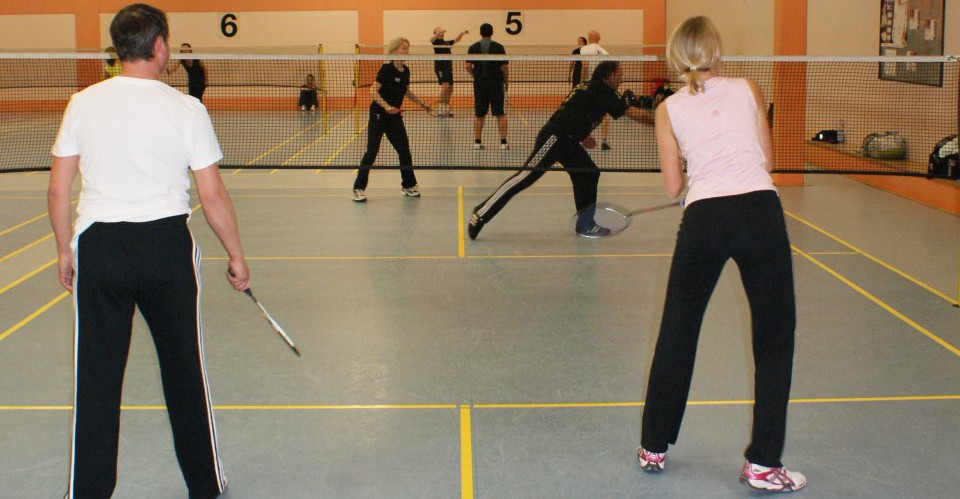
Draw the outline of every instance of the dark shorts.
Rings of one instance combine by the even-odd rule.
[[[453,69],[451,61],[441,61],[435,63],[434,69],[439,84],[447,83],[453,85]]]
[[[500,116],[504,115],[504,93],[503,82],[499,79],[495,80],[474,80],[475,117],[482,117],[486,115],[488,111],[494,116]]]

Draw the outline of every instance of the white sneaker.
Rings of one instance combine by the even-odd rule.
[[[500,144],[500,148],[501,150],[505,150],[509,149],[509,144],[507,143],[501,142]]]
[[[476,150],[480,150],[484,149],[484,145],[481,143],[474,143],[474,149]]]
[[[420,197],[421,195],[418,184],[408,188],[402,188],[401,191],[402,196],[413,197]]]
[[[807,485],[807,480],[805,476],[798,472],[788,471],[784,467],[772,468],[745,462],[740,478],[741,483],[753,489],[757,490],[773,492],[791,492],[799,490],[803,488]]]
[[[355,202],[362,203],[366,202],[366,198],[364,190],[360,189],[354,189],[353,191],[353,195],[352,200]]]

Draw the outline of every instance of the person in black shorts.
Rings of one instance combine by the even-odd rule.
[[[507,136],[507,120],[504,111],[504,100],[509,81],[508,61],[469,61],[465,63],[466,70],[471,73],[474,79],[475,121],[474,126],[475,150],[483,150],[482,135],[486,115],[489,110],[497,119],[501,150],[508,149]],[[482,39],[469,47],[468,54],[506,54],[505,48],[500,44],[492,40],[493,26],[485,22],[480,28]]]
[[[365,190],[368,183],[370,168],[376,160],[383,135],[385,135],[398,154],[401,177],[401,195],[411,197],[420,197],[420,192],[412,165],[412,158],[405,126],[402,117],[401,107],[405,96],[409,96],[412,101],[425,108],[426,104],[409,90],[410,78],[410,69],[400,60],[392,60],[382,65],[371,87],[372,100],[369,111],[369,121],[367,133],[367,149],[361,160],[353,188],[353,201],[361,203],[366,201]],[[409,53],[410,42],[404,38],[397,38],[388,43],[387,54],[405,55]]]
[[[475,239],[484,225],[492,219],[507,203],[511,198],[536,182],[553,164],[559,162],[571,178],[576,209],[580,214],[576,226],[577,234],[586,237],[593,237],[609,234],[609,229],[596,225],[591,209],[596,203],[600,173],[595,163],[585,149],[591,149],[598,144],[591,134],[607,114],[616,119],[625,115],[636,121],[648,124],[653,124],[653,114],[638,107],[630,90],[621,95],[616,91],[622,80],[622,70],[618,61],[604,61],[597,65],[590,80],[572,89],[568,95],[537,135],[534,149],[520,171],[511,176],[484,201],[473,209],[469,222],[468,231],[470,239]]]
[[[434,61],[434,70],[441,88],[439,102],[449,105],[453,90],[453,72],[452,61],[446,60]],[[470,31],[465,30],[458,34],[456,38],[452,40],[444,40],[446,30],[440,27],[436,27],[430,41],[434,48],[434,54],[440,54],[447,55],[451,54],[451,47],[462,39],[462,37]],[[447,117],[452,117],[452,114],[448,114]]]
[[[574,61],[570,63],[569,70],[572,87],[576,87],[583,79],[583,72],[584,70],[582,61]],[[577,41],[578,47],[572,51],[572,55],[580,55],[580,48],[587,45],[587,39],[584,37],[578,37]]]
[[[180,63],[187,73],[188,87],[188,94],[196,98],[201,101],[207,85],[206,69],[200,60],[192,59],[181,59]],[[180,53],[192,53],[192,46],[188,43],[182,43],[180,49]],[[167,68],[168,74],[174,72],[179,66],[173,65]]]

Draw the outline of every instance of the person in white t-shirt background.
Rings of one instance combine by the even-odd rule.
[[[579,55],[591,55],[608,56],[609,54],[599,43],[601,38],[600,33],[596,30],[591,30],[587,36],[587,44],[580,48]],[[609,120],[605,117],[601,124],[601,140],[600,147],[603,152],[611,149],[608,140]],[[583,62],[583,74],[589,74],[591,70],[588,62]]]
[[[774,492],[792,492],[807,486],[805,475],[784,469],[781,458],[785,442],[787,411],[792,374],[796,321],[796,309],[791,251],[782,205],[769,173],[774,167],[772,140],[761,91],[754,81],[719,76],[722,64],[721,41],[714,25],[704,17],[693,17],[678,25],[667,44],[668,63],[686,82],[686,86],[665,99],[655,112],[655,128],[664,188],[669,196],[678,197],[684,188],[684,168],[688,183],[684,210],[671,263],[660,331],[649,375],[637,457],[644,472],[663,472],[668,446],[677,441],[691,383],[700,330],[711,295],[728,260],[736,262],[749,304],[754,364],[754,398],[751,441],[744,453],[746,459],[739,481],[752,489]]]
[[[110,497],[116,487],[122,381],[130,345],[134,312],[139,310],[150,330],[157,351],[165,401],[169,413],[176,455],[191,498],[206,499],[218,497],[227,487],[218,453],[216,430],[204,364],[199,302],[200,252],[188,227],[190,170],[207,220],[229,257],[226,278],[236,290],[248,289],[250,277],[241,246],[235,212],[216,165],[223,157],[209,115],[198,99],[184,94],[160,81],[170,54],[166,14],[146,4],[134,4],[121,9],[110,24],[110,34],[123,66],[120,75],[89,87],[71,97],[54,145],[48,192],[48,208],[56,240],[60,284],[74,295],[75,395],[68,499]],[[71,188],[78,172],[82,180],[75,228],[71,230]]]

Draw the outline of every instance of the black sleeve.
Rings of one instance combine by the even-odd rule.
[[[481,52],[480,47],[478,43],[473,43],[468,49],[468,54],[480,54]]]
[[[601,90],[599,97],[599,102],[602,109],[613,118],[617,119],[623,116],[626,112],[628,105],[619,93],[604,83],[600,83]]]
[[[375,81],[376,81],[382,85],[386,85],[390,82],[391,78],[389,74],[389,68],[388,64],[383,64],[377,74]]]

